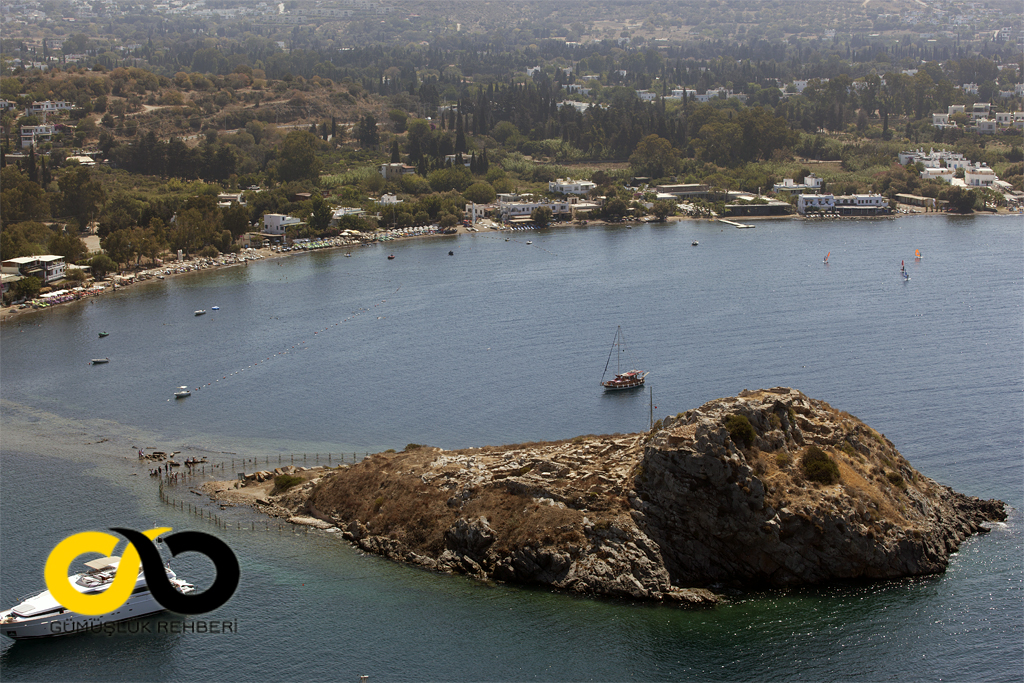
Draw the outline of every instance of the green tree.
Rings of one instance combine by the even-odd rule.
[[[462,194],[468,201],[480,204],[487,204],[493,202],[497,196],[493,186],[486,182],[479,181],[469,186]]]
[[[628,208],[625,202],[617,197],[610,200],[605,204],[603,209],[606,216],[616,218],[622,218],[627,212]]]
[[[362,117],[355,127],[354,134],[357,141],[364,147],[372,147],[378,145],[380,141],[376,118],[368,114]]]
[[[544,206],[535,207],[531,212],[531,220],[542,228],[547,227],[552,218],[552,211],[550,207]]]
[[[277,174],[282,182],[305,180],[318,180],[321,166],[315,155],[320,143],[318,138],[307,131],[297,131],[289,132],[282,144],[278,156]]]
[[[80,231],[85,231],[90,222],[97,217],[106,198],[106,194],[101,184],[93,178],[87,168],[79,166],[70,168],[62,174],[58,181],[63,200],[64,214],[74,218]]]
[[[408,153],[413,164],[418,164],[424,153],[427,143],[431,136],[430,124],[425,119],[415,119],[408,122],[407,131],[407,139]]]
[[[32,299],[37,295],[42,287],[42,282],[37,278],[33,276],[28,276],[14,283],[12,290],[15,294],[17,298],[26,299]]]
[[[40,220],[49,217],[49,205],[43,190],[37,183],[31,182],[16,166],[10,165],[0,170],[0,224],[14,223],[23,221]]]
[[[112,232],[118,230],[127,229],[137,225],[141,221],[143,212],[147,208],[145,203],[130,196],[123,192],[118,192],[106,202],[98,218],[98,226],[97,233],[101,238]]]
[[[443,192],[451,190],[463,191],[469,187],[473,182],[473,177],[470,170],[461,165],[457,165],[449,168],[439,169],[428,174],[427,179],[432,189],[436,192]]]
[[[122,229],[110,233],[101,239],[101,247],[112,260],[117,264],[128,264],[138,251],[132,240],[132,229]]]
[[[678,164],[678,156],[669,141],[657,135],[651,134],[640,140],[633,153],[628,159],[635,175],[646,176],[653,178],[662,178],[675,172]]]
[[[944,198],[948,202],[948,206],[951,211],[957,213],[966,214],[973,213],[975,204],[977,200],[977,196],[974,190],[966,190],[958,186],[953,186],[947,190]]]
[[[229,230],[233,238],[236,239],[250,230],[250,226],[248,209],[232,201],[231,205],[224,209],[222,213],[222,224],[225,229]]]
[[[318,193],[313,196],[312,201],[313,209],[308,222],[315,235],[319,235],[325,232],[329,226],[333,213],[332,209],[321,195]]]
[[[67,263],[74,263],[84,258],[88,254],[88,249],[84,242],[76,235],[62,231],[55,234],[48,245],[49,251],[51,254],[64,256]]]
[[[99,254],[91,259],[89,264],[91,268],[92,274],[95,279],[102,279],[108,274],[117,270],[117,264],[106,254]]]
[[[667,216],[674,215],[675,209],[675,204],[667,200],[658,200],[653,203],[651,211],[659,220],[664,221]]]

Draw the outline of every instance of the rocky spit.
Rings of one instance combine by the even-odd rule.
[[[786,387],[740,393],[664,419],[650,433],[577,437],[569,441],[447,451],[411,444],[404,452],[376,454],[355,465],[293,473],[307,480],[282,492],[268,488],[283,471],[253,473],[241,488],[255,487],[254,506],[264,512],[323,528],[335,528],[360,549],[437,571],[468,574],[483,579],[551,586],[576,593],[711,606],[722,587],[759,588],[802,586],[848,580],[880,580],[940,573],[963,540],[1006,518],[1003,502],[965,496],[916,472],[888,439],[852,416]],[[815,457],[831,462],[824,477],[807,468]],[[209,492],[223,499],[233,485],[222,481]]]

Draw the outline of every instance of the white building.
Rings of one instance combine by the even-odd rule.
[[[841,195],[835,197],[835,208],[841,212],[845,210],[852,210],[851,213],[876,212],[887,211],[889,206],[888,199],[882,195],[876,194],[855,194],[851,195]]]
[[[572,197],[565,200],[555,201],[544,199],[539,199],[529,195],[520,196],[511,194],[500,194],[496,205],[497,213],[502,221],[521,220],[529,218],[535,208],[546,207],[550,209],[553,215],[572,215],[576,210],[587,211],[599,208],[597,203],[582,201],[576,197]]]
[[[801,215],[806,215],[809,211],[812,213],[831,212],[835,206],[835,199],[833,194],[801,194],[797,200],[797,212]]]
[[[972,119],[975,121],[982,119],[988,118],[991,108],[991,103],[979,103],[981,102],[972,104],[971,115]]]
[[[54,132],[54,126],[45,124],[33,126],[21,126],[21,147],[26,148],[33,146],[38,146],[39,143],[50,141]]]
[[[38,256],[17,257],[5,260],[0,265],[0,272],[12,275],[29,276],[36,277],[45,285],[63,279],[65,274],[66,264],[63,256],[55,255],[42,255]]]
[[[304,222],[298,218],[282,214],[275,214],[269,213],[264,215],[264,233],[275,235],[284,235],[288,226],[300,225]]]
[[[950,183],[954,177],[954,169],[949,167],[936,167],[932,168],[925,168],[920,174],[921,179],[938,179]]]
[[[642,101],[647,102],[653,101],[657,98],[657,94],[646,90],[636,90],[637,97]]]
[[[380,165],[379,171],[381,175],[386,181],[406,175],[415,174],[417,168],[399,163],[387,163]]]
[[[580,84],[563,84],[563,89],[565,89],[571,94],[577,94],[587,96],[592,92],[592,88],[586,87]]]
[[[927,154],[920,149],[916,151],[904,151],[899,153],[898,157],[900,165],[906,166],[909,162],[922,163],[926,169],[935,168],[968,168],[972,163],[964,157],[962,153],[943,150],[930,150]]]
[[[360,216],[365,214],[365,210],[357,207],[337,207],[332,213],[332,220],[335,221],[347,216]]]
[[[964,180],[966,185],[970,187],[990,187],[998,179],[993,170],[982,164],[965,169],[965,173]]]
[[[867,194],[841,195],[837,196],[830,194],[803,194],[798,197],[797,210],[799,214],[828,212],[851,216],[862,216],[883,214],[888,212],[889,208],[888,200],[883,195]]]
[[[559,178],[554,181],[549,181],[549,192],[565,194],[573,194],[584,195],[597,188],[596,184],[590,181],[566,179]]]
[[[55,113],[61,111],[69,111],[76,108],[74,104],[64,101],[34,101],[29,108],[29,114],[46,114]]]
[[[995,134],[997,130],[996,120],[987,118],[985,119],[978,119],[975,123],[977,134]]]
[[[776,193],[781,192],[796,192],[800,193],[811,192],[818,192],[822,189],[823,179],[812,174],[806,176],[802,183],[796,183],[792,178],[784,178],[783,183],[776,183],[773,188]]]

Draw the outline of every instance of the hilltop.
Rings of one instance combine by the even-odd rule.
[[[1003,502],[965,496],[918,473],[888,440],[856,418],[789,388],[772,388],[715,400],[667,419],[650,433],[579,437],[566,441],[448,451],[411,444],[403,453],[379,453],[355,465],[306,473],[307,481],[275,495],[260,495],[255,507],[300,523],[342,528],[344,536],[361,549],[434,570],[511,582],[544,584],[580,593],[709,605],[718,600],[708,586],[789,587],[849,580],[879,580],[940,573],[963,540],[986,529],[986,522],[1006,519]],[[274,473],[251,474],[246,487],[263,485],[267,491]]]

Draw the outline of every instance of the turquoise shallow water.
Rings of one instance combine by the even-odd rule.
[[[449,448],[642,430],[648,422],[648,394],[603,395],[597,387],[616,325],[626,331],[630,354],[650,369],[657,418],[745,388],[790,385],[857,416],[888,436],[917,469],[963,492],[1024,505],[1024,228],[1018,218],[921,218],[827,223],[767,222],[750,231],[712,223],[572,229],[504,238],[486,234],[360,249],[350,259],[327,251],[168,281],[31,317],[0,329],[0,418],[0,604],[42,587],[41,567],[52,545],[73,531],[158,523],[217,532],[234,549],[242,565],[242,586],[216,617],[239,620],[238,635],[82,636],[50,642],[0,644],[0,670],[5,680],[355,679],[363,673],[375,680],[753,680],[892,679],[1019,680],[1023,651],[1021,516],[964,546],[941,578],[766,595],[738,595],[720,610],[700,612],[572,597],[438,576],[361,555],[329,534],[219,529],[160,503],[153,484],[134,461],[103,456],[142,445],[194,452],[236,469],[240,458],[373,451],[418,442]],[[203,558],[184,556],[173,563],[181,573],[208,583],[213,572]],[[264,521],[231,508],[216,513],[248,529]],[[183,402],[169,399],[174,386],[201,388]],[[899,278],[899,261],[907,260],[911,281]],[[106,367],[86,364],[100,355],[112,358]],[[200,501],[181,486],[175,497]],[[197,319],[192,310],[221,306]]]

